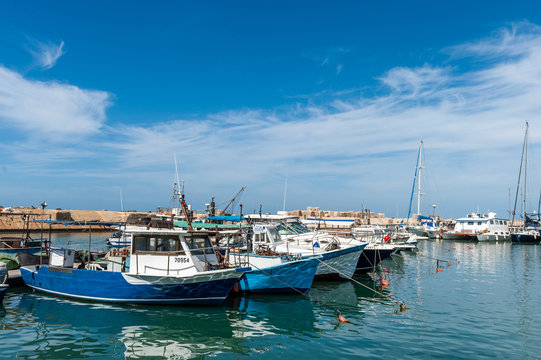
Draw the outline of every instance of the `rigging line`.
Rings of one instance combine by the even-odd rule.
[[[396,304],[401,304],[399,305],[403,306],[403,302],[394,299],[389,296],[369,287],[369,286],[365,285],[351,277],[348,276],[337,269],[317,258],[315,259],[319,261],[321,261],[320,262],[338,273],[344,277],[370,290],[379,295],[388,299],[392,301]]]
[[[393,261],[398,267],[401,271],[403,273],[405,273],[404,269],[398,264],[394,258],[395,255],[397,256],[401,256],[399,254],[391,254],[390,258],[392,259],[390,260],[394,260]]]

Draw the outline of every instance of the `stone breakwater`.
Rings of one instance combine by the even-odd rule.
[[[104,222],[126,222],[130,216],[150,216],[154,214],[152,213],[109,211],[105,210],[98,211],[90,210],[54,210],[35,208],[18,208],[0,211],[0,231],[6,232],[26,230],[25,217],[29,214],[30,220],[28,226],[31,231],[39,231],[42,227],[41,223],[32,222],[32,220],[73,220],[77,221],[90,220],[96,220]],[[52,225],[53,231],[72,231],[81,230],[87,227],[74,225]],[[49,230],[49,225],[44,224],[43,229]]]

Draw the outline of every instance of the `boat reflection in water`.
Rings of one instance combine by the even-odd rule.
[[[210,308],[201,308],[158,306],[134,306],[90,303],[71,300],[33,292],[21,287],[6,296],[4,319],[0,318],[0,325],[4,325],[0,337],[4,354],[8,357],[16,357],[47,359],[94,357],[111,358],[145,358],[153,356],[167,358],[173,355],[181,357],[198,357],[218,352],[249,354],[244,337],[237,337],[238,330],[234,328],[228,318],[231,311],[224,307]]]
[[[17,288],[6,296],[5,310],[0,307],[0,339],[4,355],[43,359],[95,357],[110,358],[195,358],[224,353],[235,354],[239,356],[248,355],[262,347],[279,345],[283,335],[305,338],[308,343],[316,330],[313,303],[304,296],[278,295],[274,296],[256,295],[233,297],[220,307],[185,307],[103,304],[78,301],[32,292],[26,288]],[[260,338],[256,345],[249,339]]]

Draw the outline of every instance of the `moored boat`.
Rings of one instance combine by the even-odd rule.
[[[356,265],[361,254],[367,243],[357,241],[352,238],[347,238],[316,231],[312,232],[302,226],[298,221],[298,217],[293,217],[267,216],[255,215],[251,217],[246,215],[253,223],[254,237],[253,241],[254,249],[268,249],[274,252],[306,258],[317,256],[321,256],[315,279],[348,279],[355,273]],[[294,234],[292,229],[299,232]]]
[[[252,269],[246,272],[239,282],[239,291],[246,293],[281,293],[283,294],[308,293],[312,285],[319,263],[316,258],[312,258],[288,261],[277,263],[277,257],[264,257],[252,254],[248,263]],[[265,262],[270,263],[275,265],[264,266]],[[263,267],[256,266],[255,263],[260,263]]]
[[[508,226],[507,220],[496,218],[496,214],[492,212],[487,213],[489,214],[470,213],[466,217],[457,219],[453,230],[448,231],[442,235],[442,239],[446,240],[485,241],[510,241],[510,232]]]
[[[66,249],[51,250],[50,265],[21,267],[21,274],[26,285],[36,290],[48,293],[77,299],[104,302],[136,304],[214,305],[223,303],[233,287],[249,268],[219,269],[219,264],[213,247],[206,233],[160,229],[142,229],[133,233],[130,253],[126,256],[110,256],[105,263],[88,263],[74,268],[74,251]]]

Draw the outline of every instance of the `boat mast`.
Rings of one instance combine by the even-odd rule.
[[[283,211],[287,210],[286,209],[286,204],[287,188],[288,176],[286,175],[285,181],[284,192],[283,207]]]
[[[526,192],[527,172],[527,137],[529,124],[526,120],[526,124],[525,145],[524,168],[524,175],[523,196],[523,229],[525,228],[526,224],[526,211],[527,213],[526,206]]]
[[[527,140],[528,124],[528,122],[526,122],[526,128],[521,158],[518,177],[516,192],[515,197],[513,210],[512,215],[511,226],[514,226],[514,221],[516,213],[517,202],[519,193],[520,183],[523,164]]]
[[[422,162],[422,152],[423,142],[421,139],[420,143],[419,154],[419,158],[418,177],[418,190],[417,209],[418,207],[417,216],[421,215],[420,207],[421,201],[421,182]]]
[[[407,219],[407,223],[409,226],[409,221],[411,213],[412,208],[413,194],[414,196],[415,187],[417,179],[417,174],[419,167],[419,158],[420,152],[418,152],[417,162],[416,163],[412,188],[411,192],[409,205]],[[363,207],[364,209],[364,204]]]

